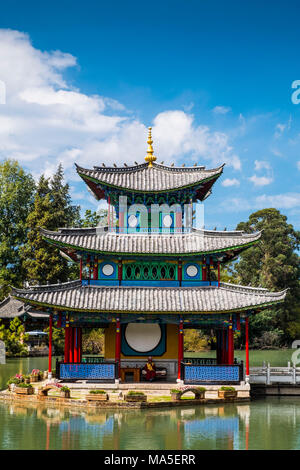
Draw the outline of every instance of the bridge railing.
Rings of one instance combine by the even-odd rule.
[[[269,363],[260,367],[250,367],[250,383],[257,384],[261,383],[262,384],[270,385],[273,383],[299,384],[300,384],[300,368],[290,364],[286,367],[272,367]]]

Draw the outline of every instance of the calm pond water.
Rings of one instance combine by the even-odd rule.
[[[119,450],[145,449],[149,450],[254,449],[300,449],[300,397],[292,398],[272,398],[256,400],[246,404],[235,405],[231,404],[171,409],[114,411],[91,411],[80,409],[56,408],[52,406],[12,404],[0,401],[0,449],[88,449]],[[17,372],[28,373],[34,368],[47,369],[47,357],[41,358],[9,359],[6,365],[0,365],[0,389],[4,388],[9,377]],[[269,362],[273,365],[286,365],[293,351],[250,351],[250,365],[261,365],[263,361]],[[201,353],[203,357],[214,356],[214,352],[210,353]],[[243,359],[244,353],[238,351],[236,357]]]
[[[38,405],[25,405],[0,403],[0,449],[17,449],[84,450],[88,449],[109,450],[205,450],[284,449],[300,449],[300,400],[296,398],[269,398],[253,401],[248,404],[235,405],[231,404],[183,408],[163,409],[139,411],[135,410],[120,411],[112,410],[102,411],[74,410]]]

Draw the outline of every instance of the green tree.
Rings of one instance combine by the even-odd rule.
[[[300,302],[300,286],[299,282],[300,272],[300,259],[297,251],[300,245],[300,232],[295,230],[293,226],[287,222],[287,217],[274,208],[259,210],[249,216],[249,221],[238,223],[237,230],[243,230],[248,233],[262,231],[261,241],[241,254],[239,262],[234,263],[231,268],[236,282],[244,285],[261,286],[273,291],[279,291],[289,287],[289,291],[285,303],[254,316],[250,321],[250,331],[252,340],[271,330],[277,334],[277,343],[289,341],[294,338],[300,324],[299,308]],[[275,341],[273,336],[269,338],[273,345]],[[289,328],[292,322],[294,328]]]
[[[25,332],[25,328],[21,321],[16,317],[10,323],[9,327],[7,329],[3,323],[0,327],[0,340],[4,341],[6,350],[8,356],[16,356],[20,357],[28,355],[28,350],[27,346],[25,342],[28,338],[28,336]]]
[[[86,210],[84,216],[80,221],[80,226],[84,228],[92,227],[103,226],[107,225],[107,210],[105,209],[100,209],[102,210],[92,212],[91,210]]]
[[[33,178],[23,170],[17,162],[12,160],[7,160],[0,164],[0,272],[1,298],[5,297],[10,289],[9,285],[21,286],[24,278],[24,274],[21,268],[20,249],[26,241],[27,232],[26,221],[32,207],[35,185]]]
[[[77,269],[73,267],[71,263],[61,256],[59,249],[51,245],[44,241],[40,232],[40,228],[43,228],[54,231],[61,227],[71,226],[79,224],[79,207],[71,205],[71,199],[69,193],[69,186],[63,182],[63,176],[61,164],[52,180],[46,178],[42,175],[39,181],[34,202],[33,208],[27,218],[26,224],[28,231],[28,239],[26,244],[22,250],[22,260],[27,279],[33,283],[43,284],[47,282],[51,283],[62,282],[66,282],[69,278],[78,277]]]

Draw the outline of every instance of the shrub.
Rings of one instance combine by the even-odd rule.
[[[92,394],[104,394],[107,393],[103,390],[90,390],[89,393]]]
[[[143,392],[139,391],[130,391],[126,394],[129,396],[140,396],[138,395],[144,396],[145,394]]]
[[[223,391],[235,391],[235,387],[226,386],[222,386],[221,388],[220,386],[220,390]]]
[[[204,387],[198,387],[195,389],[199,392],[205,392],[206,390],[206,388]]]
[[[179,389],[171,389],[171,391],[170,389],[171,393],[181,393],[181,390]]]
[[[62,386],[60,389],[60,391],[65,392],[71,391],[70,390],[70,388],[66,386]]]
[[[27,384],[27,383],[22,382],[18,384],[18,387],[21,388],[33,388],[31,384]]]
[[[20,379],[16,377],[14,377],[10,378],[7,382],[7,385],[14,384],[16,384],[17,385],[21,383],[21,380]]]

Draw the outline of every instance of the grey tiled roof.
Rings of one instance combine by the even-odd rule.
[[[208,287],[126,287],[82,286],[80,280],[62,284],[34,287],[28,290],[13,289],[13,295],[26,302],[39,304],[77,311],[111,312],[164,313],[205,313],[216,312],[237,311],[265,306],[283,301],[286,295],[286,291],[276,293],[260,288],[252,288],[225,283],[221,283],[220,288],[214,286]]]
[[[132,254],[167,255],[181,255],[228,250],[248,244],[259,240],[261,233],[247,234],[241,231],[234,231],[230,232],[224,231],[213,231],[192,229],[190,233],[161,234],[149,233],[121,234],[113,232],[109,232],[104,228],[95,228],[75,229],[63,228],[57,232],[53,232],[41,229],[42,234],[47,240],[70,247],[89,250],[101,253]]]
[[[44,319],[50,317],[46,313],[38,312],[31,308],[27,306],[21,301],[9,295],[9,296],[4,299],[0,304],[0,319],[12,319],[16,317],[19,317],[25,314],[30,317],[37,319],[39,318]]]
[[[173,189],[177,190],[184,187],[191,186],[213,177],[218,177],[223,171],[223,165],[215,169],[208,170],[203,167],[172,167],[154,163],[152,168],[149,168],[148,163],[142,164],[130,167],[94,167],[94,169],[86,169],[76,165],[77,171],[82,177],[86,176],[106,185],[135,191],[152,192],[159,192]]]

